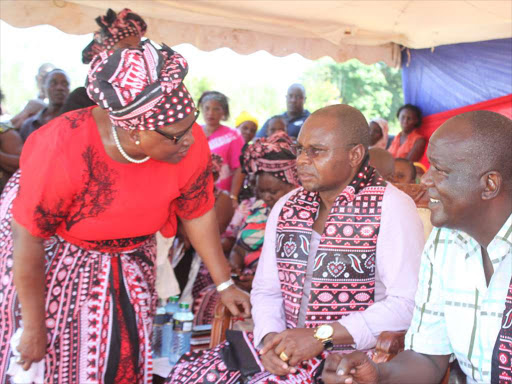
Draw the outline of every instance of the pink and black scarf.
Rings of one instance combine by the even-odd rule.
[[[503,314],[502,325],[495,344],[492,357],[491,376],[491,382],[494,384],[501,384],[512,383],[512,280],[511,280],[507,294],[505,305],[505,309]]]
[[[97,54],[106,50],[112,49],[116,43],[128,37],[133,36],[143,37],[147,29],[145,21],[138,15],[133,13],[130,9],[126,8],[117,14],[112,9],[108,9],[106,16],[98,16],[95,21],[99,25],[100,29],[94,33],[93,41],[82,51],[82,63],[89,64]]]
[[[379,232],[383,197],[386,187],[386,183],[366,159],[356,176],[338,197],[330,212],[326,222],[315,258],[311,289],[306,316],[305,327],[312,328],[324,323],[333,322],[350,313],[366,309],[374,303],[376,245]],[[299,188],[285,203],[278,219],[276,253],[279,275],[284,302],[287,328],[297,327],[309,255],[309,248],[314,224],[320,205],[318,193]]]
[[[151,130],[175,123],[183,119],[195,110],[194,102],[183,82],[188,70],[188,64],[184,57],[164,44],[160,50],[153,46],[149,41],[145,41],[137,48],[132,48],[104,51],[97,55],[91,63],[86,84],[87,93],[99,106],[109,111],[110,120],[115,127],[126,129]]]

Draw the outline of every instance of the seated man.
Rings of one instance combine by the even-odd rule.
[[[247,334],[250,350],[261,349],[254,365],[259,369],[246,378],[248,382],[297,383],[311,382],[321,361],[332,348],[343,351],[372,349],[381,331],[407,329],[411,320],[421,251],[424,241],[422,225],[413,202],[408,196],[383,180],[368,163],[369,128],[364,116],[354,108],[344,105],[336,105],[324,108],[312,114],[306,121],[298,138],[297,167],[302,187],[289,192],[275,204],[267,221],[263,248],[251,293],[254,334]],[[168,381],[174,383],[199,383],[238,382],[241,372],[227,369],[220,356],[227,347],[224,343],[214,349],[184,356],[174,369]],[[251,363],[247,358],[240,358],[242,372]]]
[[[61,109],[69,93],[69,85],[70,83],[68,75],[61,69],[54,69],[48,73],[45,78],[44,88],[49,100],[49,104],[33,116],[25,120],[22,125],[20,131],[20,135],[24,143],[30,134],[61,114]]]
[[[358,352],[344,357],[332,355],[327,359],[323,375],[324,383],[439,383],[445,374],[451,356],[455,355],[469,383],[494,383],[511,382],[512,333],[510,329],[512,308],[512,163],[510,149],[512,145],[512,120],[490,111],[475,111],[459,115],[447,121],[431,137],[427,153],[431,166],[422,179],[429,192],[432,224],[438,228],[434,229],[424,250],[413,321],[406,336],[406,350],[389,362],[377,366]]]

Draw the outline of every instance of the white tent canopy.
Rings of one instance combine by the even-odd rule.
[[[180,1],[160,0],[1,0],[0,5],[0,18],[15,27],[28,27],[43,24],[50,24],[69,34],[83,34],[92,32],[98,28],[93,19],[110,8],[118,11],[128,7],[143,17],[148,25],[147,37],[157,42],[164,42],[168,45],[191,43],[200,49],[208,51],[222,47],[228,47],[239,53],[248,54],[261,49],[277,56],[284,56],[296,52],[312,60],[327,55],[340,62],[354,57],[365,63],[383,61],[391,65],[398,65],[401,45],[411,48],[428,48],[440,45],[512,37],[512,0],[450,1],[422,0],[376,1],[328,1],[312,0],[306,1],[284,0],[184,0]]]

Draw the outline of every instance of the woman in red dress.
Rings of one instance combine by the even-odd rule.
[[[250,312],[248,295],[235,287],[230,278],[230,269],[221,249],[214,208],[213,184],[208,144],[200,126],[195,123],[198,113],[183,81],[189,66],[182,56],[165,46],[160,51],[146,41],[136,48],[102,52],[91,63],[87,84],[88,95],[103,108],[91,107],[64,114],[41,128],[28,139],[21,156],[21,172],[16,173],[5,188],[0,204],[0,381],[8,380],[7,369],[12,352],[10,342],[14,333],[21,328],[21,340],[16,348],[20,355],[15,362],[25,369],[42,360],[45,383],[148,383],[152,382],[151,337],[152,316],[156,305],[155,285],[155,231],[169,237],[175,234],[177,218],[183,223],[191,242],[208,268],[224,302],[233,313],[248,316]]]

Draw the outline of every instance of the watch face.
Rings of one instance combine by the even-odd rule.
[[[332,337],[333,333],[333,329],[332,326],[328,325],[322,325],[317,329],[316,336],[321,339],[326,339]]]

